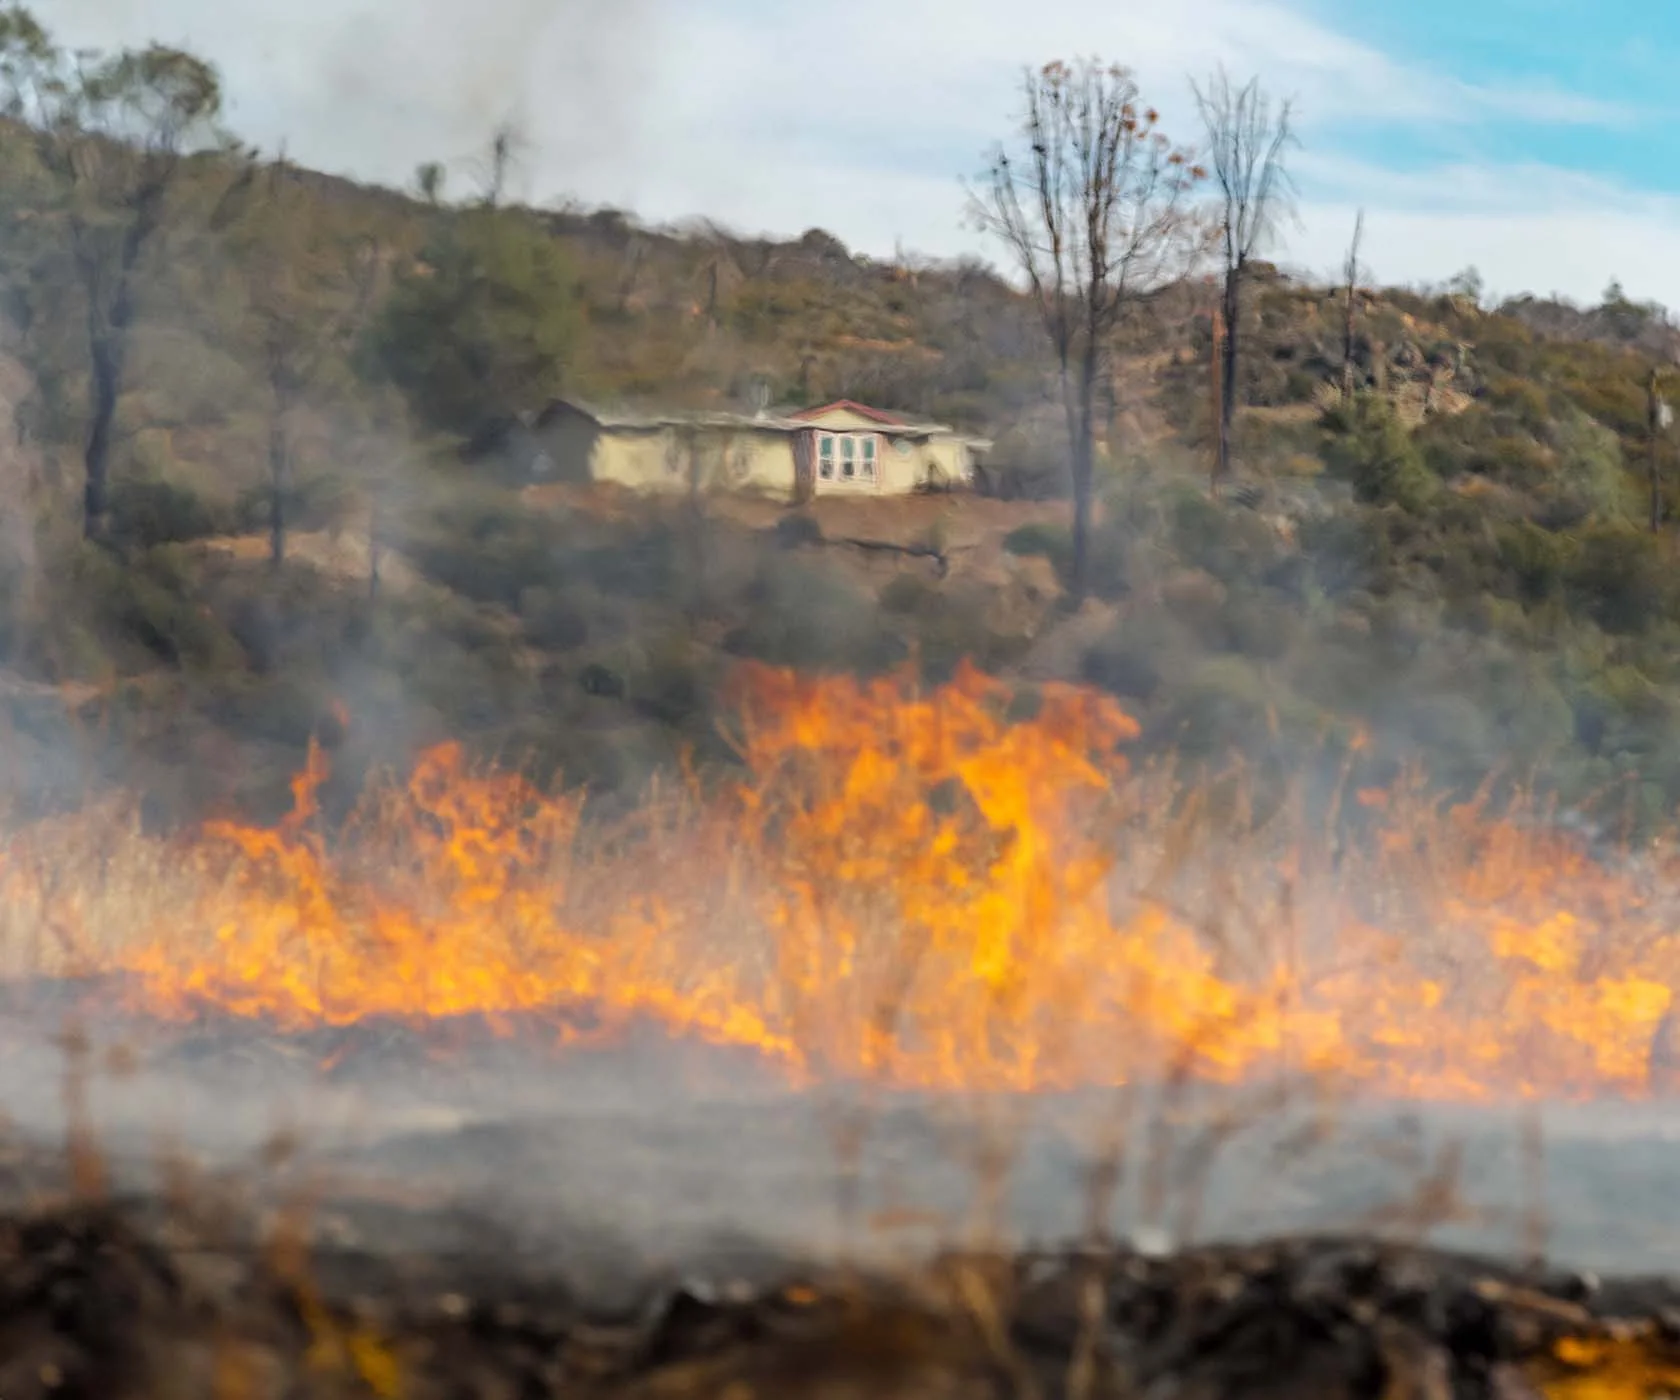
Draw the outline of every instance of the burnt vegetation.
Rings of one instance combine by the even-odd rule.
[[[0,1220],[0,1297],[6,1302],[8,1347],[0,1373],[18,1398],[283,1395],[367,1397],[486,1395],[621,1397],[820,1396],[1127,1397],[1183,1388],[1204,1396],[1466,1395],[1663,1394],[1677,1373],[1673,1287],[1653,1280],[1616,1281],[1335,1238],[1195,1249],[1164,1259],[1124,1249],[1048,1251],[1014,1260],[977,1252],[946,1255],[909,1279],[766,1267],[760,1280],[692,1276],[612,1310],[502,1272],[463,1295],[461,1272],[443,1273],[432,1259],[366,1251],[361,1241],[402,1221],[400,1213],[357,1202],[339,1212],[352,1243],[316,1248],[303,1271],[300,1236],[253,1237],[251,1229],[195,1211],[163,1230],[100,1202]]]
[[[1612,791],[1642,820],[1680,801],[1680,595],[1673,566],[1674,438],[1649,426],[1679,336],[1666,312],[1610,288],[1596,308],[1526,298],[1491,308],[1472,272],[1441,288],[1388,288],[1309,285],[1263,258],[1260,234],[1282,234],[1289,111],[1222,77],[1204,95],[1211,177],[1166,145],[1125,70],[1051,68],[1026,76],[1029,116],[1066,143],[1058,216],[1087,229],[1026,295],[985,263],[857,255],[823,229],[776,242],[701,223],[654,229],[623,210],[507,205],[500,177],[517,144],[499,138],[483,190],[427,166],[410,193],[361,186],[243,148],[224,127],[217,76],[191,55],[154,47],[73,64],[22,10],[0,31],[12,104],[0,140],[0,389],[10,442],[0,462],[0,674],[16,792],[54,802],[111,779],[146,788],[159,817],[184,818],[221,803],[272,811],[311,733],[333,741],[336,784],[442,737],[604,793],[629,792],[688,748],[723,762],[714,699],[737,658],[864,671],[911,664],[938,678],[966,656],[1022,687],[1061,677],[1112,688],[1145,725],[1145,743],[1212,760],[1240,751],[1285,774],[1309,754],[1339,764],[1357,738],[1361,780],[1380,782],[1419,757],[1452,789],[1535,775],[1571,800]],[[818,501],[796,527],[778,505],[720,496],[663,503],[536,485],[498,468],[508,424],[557,393],[700,409],[851,398],[991,435],[978,491],[879,505]],[[1037,246],[1020,169],[1001,163],[983,192],[1006,242]],[[1136,248],[1091,243],[1087,216],[1156,231]]]

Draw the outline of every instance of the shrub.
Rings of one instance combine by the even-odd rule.
[[[465,500],[450,500],[408,543],[406,551],[425,575],[467,598],[517,609],[523,589],[555,584],[553,524],[540,518],[511,495],[488,493]]]
[[[1049,522],[1027,522],[1010,531],[1003,541],[1003,549],[1018,557],[1043,557],[1051,563],[1061,577],[1066,577],[1071,569],[1072,551],[1071,534],[1067,527]]]
[[[629,696],[638,709],[663,724],[681,728],[708,714],[707,696],[713,692],[710,657],[683,632],[673,631],[658,639],[645,653],[643,664],[628,683]]]
[[[522,589],[519,601],[519,611],[526,635],[536,646],[564,652],[585,645],[590,637],[589,622],[582,610],[561,591],[541,586]]]
[[[802,512],[793,512],[779,517],[773,531],[776,542],[783,547],[789,549],[804,546],[822,544],[824,537],[820,524],[813,516]]]
[[[1568,573],[1568,585],[1578,604],[1608,631],[1623,633],[1636,631],[1662,616],[1672,601],[1674,591],[1656,539],[1648,533],[1628,525],[1605,525],[1582,530],[1577,536],[1578,548]]]
[[[230,522],[193,489],[168,480],[151,478],[121,478],[111,484],[109,534],[113,542],[128,548],[144,549],[163,544],[191,541],[224,532]]]
[[[879,596],[879,604],[883,612],[896,616],[907,617],[917,615],[938,597],[938,589],[926,579],[916,574],[906,572],[894,576],[882,589]]]
[[[70,581],[77,605],[96,632],[118,648],[137,648],[168,665],[213,671],[240,668],[245,658],[237,641],[204,604],[187,591],[177,571],[161,566],[148,569],[144,560],[128,566],[102,549],[83,545],[72,558]]]
[[[1572,539],[1527,522],[1512,522],[1497,528],[1496,535],[1501,563],[1514,578],[1522,597],[1529,602],[1536,602],[1556,596],[1562,588],[1574,552]]]
[[[1435,499],[1440,487],[1439,477],[1428,468],[1416,443],[1385,400],[1375,395],[1359,395],[1351,406],[1339,406],[1325,415],[1325,426],[1332,433],[1326,452],[1326,464],[1333,474],[1351,483],[1357,499],[1374,504],[1392,504],[1414,514],[1422,511]]]
[[[1223,758],[1234,750],[1254,752],[1283,738],[1286,730],[1301,734],[1312,730],[1313,710],[1275,684],[1249,662],[1234,656],[1213,658],[1200,664],[1177,695],[1166,719],[1172,737],[1187,756]]]
[[[874,596],[857,586],[833,560],[780,554],[764,558],[748,590],[746,618],[724,638],[724,648],[733,654],[779,665],[873,671],[903,659],[903,647],[880,627]]]
[[[1555,419],[1552,431],[1557,453],[1557,470],[1548,494],[1566,513],[1578,519],[1592,515],[1607,520],[1624,518],[1631,512],[1630,488],[1619,440],[1614,433],[1579,410],[1571,408]]]
[[[1122,697],[1146,702],[1155,697],[1163,683],[1163,646],[1160,636],[1129,622],[1123,622],[1089,648],[1081,661],[1081,679]]]
[[[1208,572],[1228,586],[1262,580],[1278,562],[1281,550],[1279,540],[1263,519],[1253,511],[1227,507],[1209,499],[1201,491],[1192,489],[1179,491],[1171,503],[1171,539],[1182,561]]]

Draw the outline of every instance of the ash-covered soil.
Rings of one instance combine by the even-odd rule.
[[[88,1129],[122,1181],[144,1188],[169,1157],[221,1172],[258,1173],[284,1139],[285,1179],[365,1183],[370,1190],[415,1192],[497,1223],[538,1252],[560,1237],[576,1245],[579,1221],[607,1242],[614,1271],[592,1271],[601,1290],[713,1254],[792,1251],[804,1257],[894,1262],[982,1236],[1016,1245],[1083,1235],[1095,1218],[1110,1231],[1169,1245],[1304,1230],[1368,1231],[1497,1254],[1537,1253],[1596,1271],[1665,1270],[1680,1260],[1680,1104],[1670,1100],[1507,1107],[1401,1103],[1352,1095],[1329,1101],[1300,1087],[996,1096],[874,1092],[838,1086],[797,1090],[750,1056],[640,1037],[605,1048],[554,1051],[492,1039],[445,1054],[419,1050],[398,1030],[348,1048],[336,1035],[324,1059],[307,1039],[218,1033],[207,1040],[166,1041],[117,1070],[93,1052],[81,1081]],[[31,1142],[63,1142],[70,1096],[61,1049],[39,1041],[0,1049],[0,1111]],[[1106,1180],[1105,1208],[1093,1216],[1094,1193]]]
[[[1017,1247],[1088,1235],[1093,1226],[1160,1247],[1306,1231],[1356,1232],[1611,1272],[1680,1270],[1680,1099],[1507,1106],[1399,1102],[1303,1085],[1085,1092],[1023,1096],[868,1091],[853,1085],[792,1089],[781,1073],[744,1051],[671,1042],[654,1026],[624,1028],[603,1044],[559,1046],[580,1020],[531,1023],[513,1037],[472,1021],[442,1026],[366,1025],[301,1034],[275,1034],[247,1021],[207,1021],[185,1029],[111,1015],[76,1022],[84,1049],[66,1055],[59,1006],[37,994],[0,1008],[0,1111],[22,1139],[47,1146],[64,1142],[75,1104],[120,1186],[153,1190],[164,1160],[271,1184],[330,1183],[333,1191],[418,1198],[474,1222],[472,1238],[494,1240],[498,1256],[566,1257],[603,1297],[711,1259],[745,1262],[762,1255],[892,1266],[977,1240]]]
[[[0,1396],[280,1395],[823,1394],[1370,1394],[1519,1396],[1575,1367],[1619,1365],[1663,1380],[1680,1294],[1657,1278],[1680,1273],[1680,1112],[1660,1101],[1496,1110],[1325,1097],[1302,1086],[986,1097],[789,1088],[777,1072],[741,1053],[672,1043],[646,1027],[589,1048],[555,1049],[555,1035],[386,1027],[280,1036],[240,1022],[169,1028],[84,1018],[68,1052],[41,1015],[0,1020],[0,1105],[10,1122],[0,1167]],[[1093,1226],[1131,1244],[1096,1254],[1046,1248],[1046,1242],[1090,1237]]]
[[[1150,1256],[1129,1249],[951,1254],[893,1274],[785,1268],[776,1282],[696,1275],[650,1286],[611,1310],[551,1278],[494,1274],[436,1254],[290,1247],[284,1230],[254,1239],[232,1218],[87,1200],[0,1220],[0,1394],[22,1400],[169,1397],[616,1397],[1132,1397],[1137,1396],[1498,1397],[1502,1400],[1581,1393],[1662,1394],[1680,1380],[1680,1288],[1654,1279],[1610,1281],[1359,1239],[1295,1239]],[[1599,1378],[1616,1389],[1576,1390],[1584,1378]]]

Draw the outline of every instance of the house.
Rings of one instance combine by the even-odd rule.
[[[989,440],[965,435],[943,424],[918,421],[845,400],[809,409],[748,414],[725,412],[615,412],[564,399],[554,401],[523,430],[520,454],[527,479],[569,482],[610,482],[643,491],[735,490],[800,501],[815,495],[889,495],[966,485],[973,481],[976,459],[991,447]]]

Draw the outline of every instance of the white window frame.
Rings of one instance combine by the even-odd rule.
[[[880,483],[880,453],[879,434],[838,430],[820,430],[815,434],[816,476],[818,481],[836,486],[874,488]],[[853,469],[849,475],[844,471],[848,465]]]

